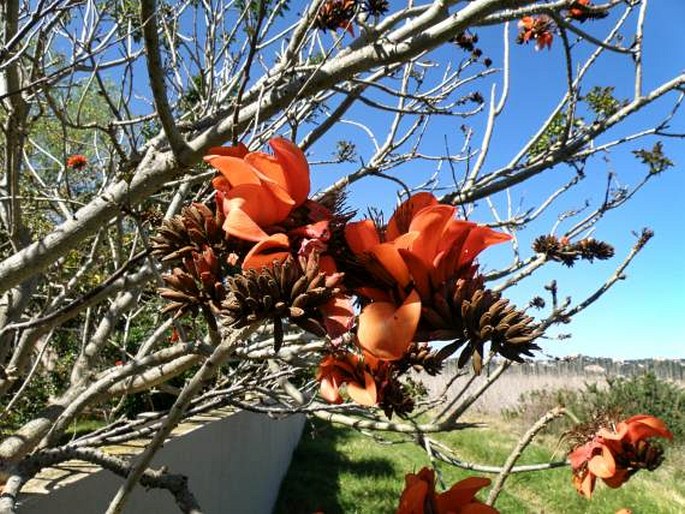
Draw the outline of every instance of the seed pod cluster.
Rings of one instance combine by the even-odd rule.
[[[180,215],[177,215],[163,221],[156,234],[150,238],[153,255],[157,257],[163,263],[172,263],[180,261],[189,256],[193,251],[200,252],[207,246],[213,247],[219,256],[226,247],[226,238],[221,228],[223,221],[220,216],[215,214],[208,206],[200,203],[195,203],[183,208]]]
[[[415,402],[412,396],[405,386],[397,379],[397,375],[394,374],[386,379],[380,386],[379,391],[379,401],[378,405],[384,412],[388,419],[392,418],[393,414],[403,417],[411,413],[415,406]]]
[[[441,372],[443,365],[443,358],[437,351],[433,351],[428,343],[424,342],[411,342],[403,357],[394,363],[399,373],[402,374],[411,369],[418,371],[423,371],[432,376],[436,376]]]
[[[479,374],[482,368],[482,362],[484,354],[484,343],[491,342],[491,350],[508,359],[523,363],[522,355],[533,356],[532,351],[540,348],[533,342],[539,335],[533,323],[533,318],[518,310],[499,294],[487,289],[483,289],[475,292],[470,300],[464,300],[461,307],[464,330],[464,336],[467,342],[458,359],[458,366],[462,368],[471,357],[474,371]]]
[[[170,302],[162,308],[162,313],[166,313],[173,312],[174,318],[178,318],[186,314],[190,314],[196,316],[200,308],[207,303],[209,299],[200,289],[194,277],[186,271],[180,268],[174,268],[170,274],[166,274],[162,276],[166,287],[159,288],[158,291],[161,297]]]
[[[592,262],[596,259],[601,260],[606,260],[614,256],[614,248],[608,243],[590,238],[585,238],[575,243],[571,243],[565,238],[560,239],[552,235],[544,235],[537,237],[533,244],[533,250],[538,253],[545,254],[547,259],[560,262],[569,267],[573,266],[576,261],[582,259]]]
[[[281,346],[283,333],[282,319],[284,318],[307,331],[322,337],[327,333],[323,316],[319,309],[341,291],[339,285],[341,275],[326,276],[319,268],[318,254],[314,252],[307,258],[294,259],[290,257],[283,262],[276,262],[270,267],[265,267],[260,270],[248,270],[227,279],[225,284],[226,298],[222,303],[218,314],[223,325],[237,328],[270,318],[274,325],[274,333],[276,349]]]

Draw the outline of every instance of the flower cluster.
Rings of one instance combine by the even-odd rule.
[[[83,155],[79,154],[75,154],[68,157],[65,165],[69,168],[79,171],[86,167],[88,163],[87,157]]]
[[[354,32],[352,23],[355,16],[358,12],[364,12],[374,16],[380,16],[386,13],[389,7],[389,2],[386,0],[326,0],[319,9],[314,23],[315,27],[321,30],[333,30],[342,29],[354,36]]]
[[[416,474],[407,474],[405,478],[405,488],[401,496],[397,514],[458,514],[462,513],[477,514],[497,514],[497,510],[479,501],[475,496],[479,490],[490,485],[490,479],[478,477],[470,477],[454,484],[449,490],[439,494],[435,492],[435,474],[433,470],[424,467]]]
[[[432,303],[437,289],[449,280],[473,279],[475,272],[473,261],[478,254],[490,245],[509,240],[510,236],[470,222],[455,219],[456,207],[440,204],[431,193],[420,193],[413,196],[399,207],[383,231],[371,220],[349,223],[344,230],[350,248],[370,276],[369,282],[356,290],[366,304],[359,317],[358,339],[361,346],[375,357],[392,360],[401,358],[416,333],[424,305]]]
[[[609,15],[606,10],[602,11],[592,10],[592,3],[588,0],[576,0],[571,6],[568,12],[568,18],[582,22],[590,19],[592,20],[604,18]]]
[[[348,397],[361,405],[377,405],[389,416],[410,413],[414,405],[411,390],[399,379],[410,369],[423,369],[434,374],[440,371],[442,361],[461,347],[460,367],[471,359],[476,373],[481,371],[485,343],[490,343],[490,350],[515,361],[538,347],[532,341],[538,336],[531,319],[495,293],[486,289],[474,259],[489,246],[510,240],[510,235],[456,217],[456,207],[441,204],[431,193],[416,193],[399,206],[386,225],[370,219],[350,222],[350,214],[341,214],[340,199],[310,200],[309,166],[303,152],[290,141],[276,137],[269,142],[273,154],[248,150],[244,145],[211,148],[204,160],[218,172],[213,181],[215,207],[197,203],[184,208],[180,215],[164,221],[152,239],[153,253],[172,268],[159,294],[170,302],[163,308],[177,317],[202,313],[211,325],[236,328],[264,321],[272,323],[276,352],[282,344],[285,322],[330,340],[317,373],[323,399],[336,404]],[[452,341],[445,348],[434,352],[427,343],[434,340]],[[354,295],[362,310],[356,317],[352,305]]]
[[[552,18],[546,15],[539,15],[537,16],[526,16],[519,21],[518,26],[520,30],[516,40],[517,44],[526,44],[534,39],[536,44],[535,47],[537,51],[546,47],[550,50],[553,40],[553,32],[556,28]]]
[[[546,47],[550,50],[554,37],[554,33],[556,29],[556,25],[551,17],[543,14],[543,15],[524,16],[518,23],[519,32],[516,39],[516,44],[526,44],[531,41],[535,41],[535,47],[537,51]],[[596,8],[594,8],[590,0],[575,0],[571,5],[566,13],[567,19],[578,21],[582,23],[589,19],[592,20],[600,19],[608,16],[608,11]]]
[[[249,152],[245,146],[211,148],[204,160],[219,172],[212,182],[215,193],[215,209],[197,203],[183,209],[181,215],[165,220],[152,241],[153,253],[166,263],[176,265],[170,273],[163,276],[166,286],[160,289],[160,295],[170,301],[164,311],[174,311],[176,316],[203,312],[210,321],[215,317],[223,324],[238,326],[266,319],[273,320],[278,347],[282,316],[319,335],[339,336],[350,328],[353,316],[352,304],[340,286],[341,274],[337,272],[335,261],[327,253],[329,239],[345,220],[321,203],[308,199],[310,187],[309,168],[306,158],[296,145],[282,138],[270,140],[273,155],[262,152]]]
[[[640,469],[654,470],[662,463],[662,448],[647,440],[654,437],[672,439],[672,435],[662,420],[648,415],[636,415],[626,420],[608,424],[599,428],[592,427],[587,435],[583,437],[584,441],[574,447],[568,454],[573,473],[573,484],[581,495],[590,498],[594,489],[597,478],[601,478],[609,487],[618,488]]]

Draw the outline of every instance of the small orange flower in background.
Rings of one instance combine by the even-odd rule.
[[[554,25],[553,21],[549,16],[543,15],[538,16],[526,16],[519,21],[518,26],[520,30],[516,40],[517,44],[527,44],[530,40],[535,40],[536,44],[536,51],[546,47],[550,50],[553,40],[553,35]]]
[[[77,171],[83,170],[88,163],[88,159],[83,155],[79,154],[75,154],[68,157],[66,163],[67,167],[71,168]]]
[[[366,286],[358,288],[357,293],[371,301],[363,308],[359,318],[358,338],[361,346],[375,357],[387,360],[395,360],[401,358],[414,337],[421,316],[422,302],[430,302],[434,289],[446,281],[474,275],[473,261],[481,251],[491,245],[509,240],[510,236],[470,222],[455,219],[456,207],[439,203],[431,193],[417,193],[398,207],[383,232],[371,219],[350,223],[345,228],[345,237],[350,248],[379,286]]]
[[[582,22],[583,22],[589,19],[600,19],[608,16],[608,11],[597,11],[593,12],[588,9],[588,7],[592,7],[590,0],[576,0],[571,6],[568,12],[569,18]]]
[[[498,510],[484,504],[475,498],[479,490],[489,485],[491,481],[487,478],[475,477],[470,477],[454,484],[448,491],[439,494],[435,493],[435,475],[434,470],[424,467],[416,474],[407,474],[405,478],[405,488],[401,496],[397,514],[497,514]]]
[[[353,20],[358,7],[357,0],[326,0],[320,7],[314,23],[315,27],[321,30],[330,30],[335,31],[340,28],[347,31],[350,35],[354,36]]]
[[[600,428],[584,443],[577,446],[568,454],[573,473],[573,484],[581,495],[591,498],[597,478],[601,478],[609,487],[618,488],[640,469],[652,471],[660,465],[663,459],[663,450],[658,446],[651,444],[647,439],[658,437],[672,439],[673,435],[659,418],[647,415],[636,415],[624,421],[620,421],[610,428]]]

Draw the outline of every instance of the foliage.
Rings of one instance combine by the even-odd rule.
[[[546,129],[540,136],[531,146],[528,153],[531,158],[535,158],[548,152],[562,141],[567,131],[568,123],[568,118],[566,112],[560,111],[554,115]],[[573,119],[572,124],[574,128],[581,128],[584,124],[584,119],[578,116]]]
[[[614,86],[608,86],[604,87],[600,86],[594,86],[583,98],[590,108],[595,114],[600,119],[609,117],[616,113],[620,108],[627,103],[624,101],[620,101],[614,97],[613,93],[615,88]]]
[[[663,148],[663,142],[657,141],[651,150],[641,149],[633,151],[633,154],[644,164],[648,166],[651,174],[658,174],[675,165],[664,153]]]
[[[519,419],[524,425],[529,424],[554,406],[563,405],[583,422],[588,422],[599,413],[614,412],[625,417],[647,412],[662,419],[674,434],[674,441],[679,444],[685,443],[685,388],[669,381],[660,379],[650,372],[639,376],[608,378],[603,382],[586,382],[584,387],[579,390],[564,389],[554,390],[534,390],[521,395],[520,405],[513,409],[507,409],[502,414],[509,419]],[[556,425],[560,434],[571,426],[570,420]]]

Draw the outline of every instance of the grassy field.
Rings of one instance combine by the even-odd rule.
[[[425,452],[413,443],[380,444],[368,437],[346,428],[336,427],[314,422],[307,426],[301,442],[294,455],[290,469],[282,485],[275,514],[310,514],[319,511],[329,514],[378,514],[394,512],[404,483],[404,475],[430,464]],[[672,514],[685,513],[685,451],[682,447],[667,449],[666,462],[654,472],[641,471],[619,490],[612,490],[600,483],[591,502],[578,495],[571,485],[569,468],[515,475],[509,478],[496,505],[503,513],[613,514],[620,508],[631,508],[634,514]],[[522,430],[496,420],[487,428],[440,435],[436,437],[458,451],[461,459],[485,464],[502,465]],[[519,463],[538,463],[558,459],[560,455],[554,455],[557,438],[549,435],[527,449]],[[438,463],[445,483],[449,485],[473,473]],[[484,500],[488,491],[482,491],[480,497]]]

